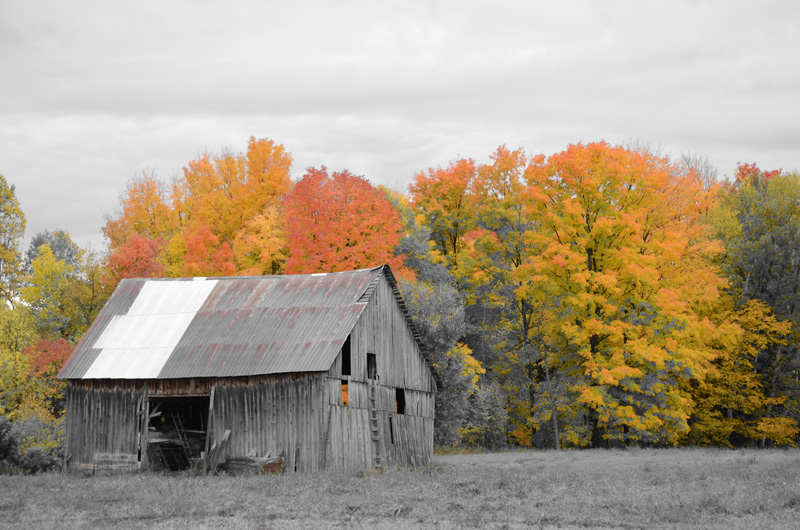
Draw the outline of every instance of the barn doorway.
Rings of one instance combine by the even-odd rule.
[[[166,397],[158,396],[149,398],[148,455],[151,470],[160,471],[180,471],[190,469],[199,469],[202,464],[205,449],[209,406],[210,400],[208,396],[177,397]]]

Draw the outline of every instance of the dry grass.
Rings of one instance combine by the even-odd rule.
[[[677,529],[797,528],[800,523],[800,453],[796,451],[742,451],[685,449],[677,450],[652,450],[556,452],[523,452],[476,455],[439,455],[432,466],[414,471],[369,472],[357,477],[328,474],[241,477],[194,477],[186,474],[83,477],[76,474],[0,477],[0,527],[32,529],[37,528],[347,528],[564,528]]]

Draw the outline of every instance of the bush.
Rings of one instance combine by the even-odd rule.
[[[17,421],[9,421],[5,416],[0,416],[0,473],[22,473],[29,474],[60,469],[63,456],[63,419],[55,420],[45,415],[39,414],[33,414]]]
[[[13,470],[16,466],[18,451],[18,443],[11,433],[13,426],[10,420],[5,416],[0,416],[0,473]]]

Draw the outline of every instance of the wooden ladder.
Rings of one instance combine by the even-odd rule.
[[[370,381],[369,390],[369,407],[370,421],[371,437],[373,445],[373,467],[378,468],[382,468],[384,463],[383,460],[383,453],[380,433],[379,414],[376,404],[376,390],[377,386],[374,381]]]
[[[177,416],[173,413],[171,413],[171,417],[177,433],[180,444],[183,448],[188,458],[189,454],[189,445],[188,440],[184,426],[180,416]]]

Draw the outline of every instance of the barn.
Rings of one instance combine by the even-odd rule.
[[[442,383],[412,324],[390,267],[326,274],[217,278],[123,279],[57,376],[66,381],[65,469],[203,469],[210,472],[226,462],[279,457],[286,471],[334,470],[349,473],[369,467],[422,465],[430,461],[433,449],[434,395]]]

